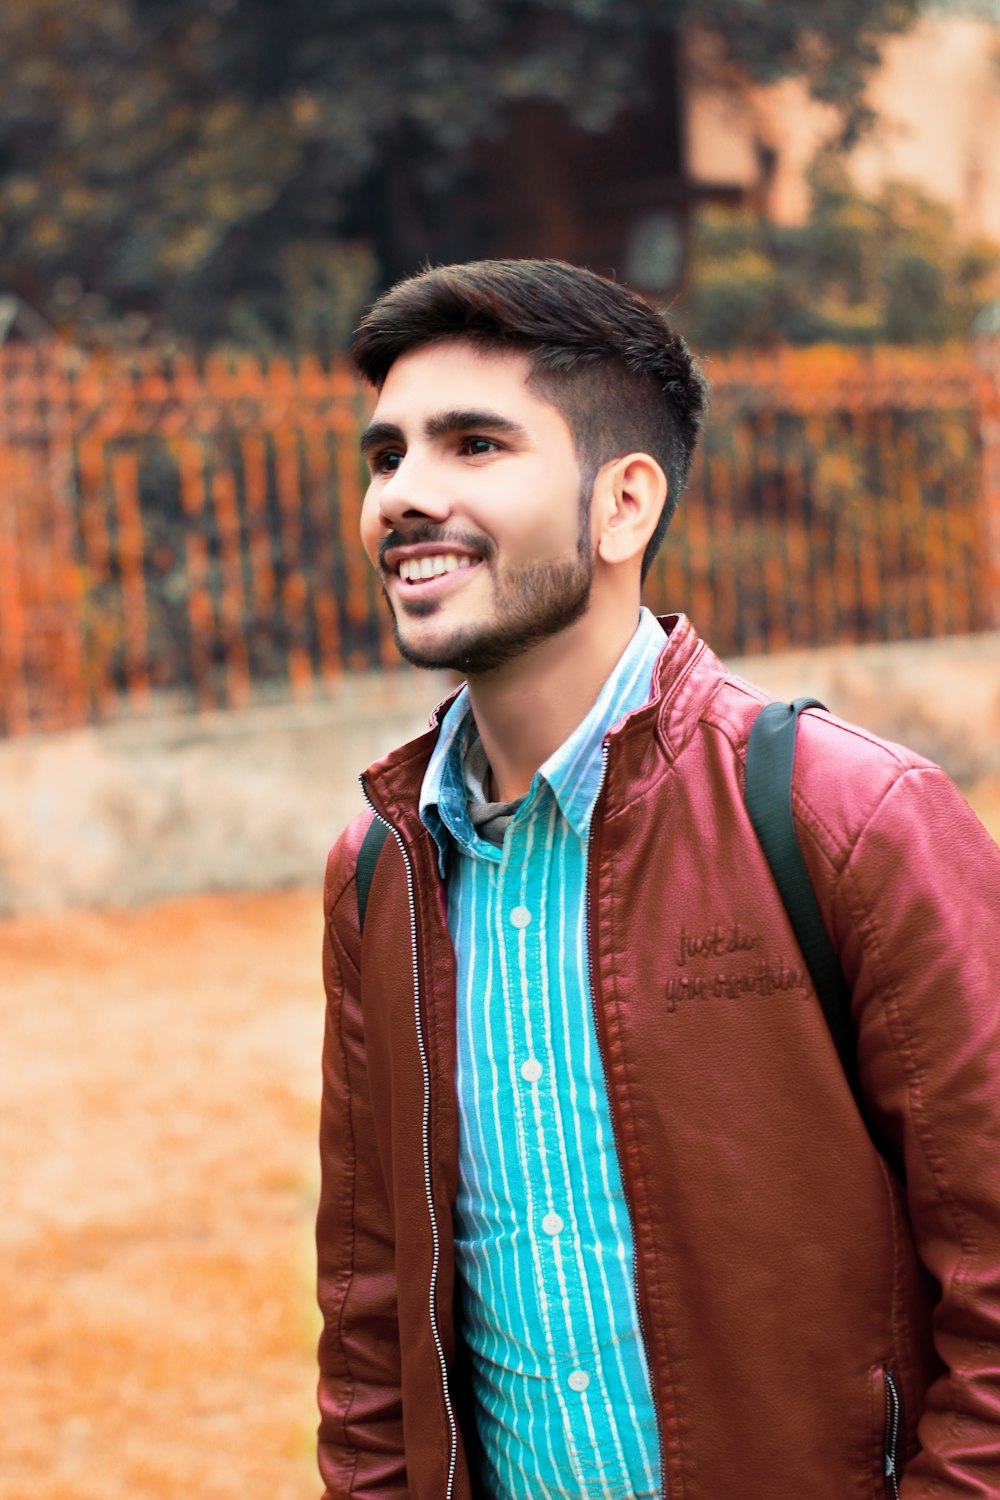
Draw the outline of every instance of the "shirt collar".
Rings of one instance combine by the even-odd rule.
[[[550,786],[561,811],[580,838],[586,838],[602,778],[604,737],[624,716],[649,702],[655,663],[664,644],[664,631],[650,611],[642,606],[636,630],[589,712],[574,731],[537,771],[527,798],[532,799],[541,780]],[[437,843],[443,872],[449,832],[465,844],[478,840],[466,810],[467,794],[463,764],[466,731],[471,717],[468,689],[465,684],[446,712],[421,788],[418,812]]]
[[[653,614],[643,606],[636,630],[589,712],[569,737],[541,766],[537,774],[549,784],[564,815],[581,839],[586,837],[603,775],[603,745],[606,734],[629,713],[649,702],[656,661],[665,643],[663,631]]]
[[[449,830],[470,844],[475,835],[466,810],[466,795],[463,770],[463,752],[467,724],[472,717],[467,684],[463,684],[444,715],[440,725],[439,734],[422,782],[419,800],[419,816],[438,844],[440,869],[443,877]]]

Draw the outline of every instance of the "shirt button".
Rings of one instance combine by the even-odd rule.
[[[580,1370],[575,1370],[569,1374],[567,1383],[572,1390],[576,1392],[581,1393],[588,1388],[590,1381],[590,1376],[586,1371]]]
[[[520,1071],[523,1079],[530,1083],[536,1082],[542,1077],[543,1071],[542,1065],[536,1058],[530,1058],[522,1064]]]
[[[510,913],[510,921],[515,928],[522,929],[527,927],[531,920],[531,913],[524,905],[518,905],[513,908]]]
[[[563,1219],[556,1212],[548,1212],[542,1221],[542,1228],[545,1233],[554,1236],[558,1235],[564,1227]]]

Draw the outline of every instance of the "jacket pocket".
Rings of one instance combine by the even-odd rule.
[[[905,1446],[905,1431],[899,1379],[887,1365],[881,1371],[884,1396],[884,1422],[883,1457],[886,1495],[892,1500],[899,1500],[899,1483]]]

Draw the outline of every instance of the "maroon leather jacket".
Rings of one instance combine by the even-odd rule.
[[[794,811],[807,865],[851,990],[868,1129],[859,1115],[741,798],[748,728],[765,695],[727,672],[682,616],[668,618],[653,700],[611,732],[589,856],[593,994],[620,1161],[634,1229],[638,1295],[660,1428],[665,1488],[671,1500],[963,1500],[1000,1496],[1000,854],[942,772],[917,756],[816,711],[800,721]],[[418,792],[435,736],[433,730],[375,765],[363,778],[369,802],[394,828],[376,873],[361,944],[353,866],[370,814],[355,820],[331,852],[326,891],[325,975],[328,999],[321,1143],[323,1181],[319,1220],[321,1469],[329,1498],[465,1500],[477,1494],[468,1390],[455,1324],[452,1213],[457,1173],[454,964],[433,842],[417,817]],[[905,1189],[871,1140],[902,1169]]]

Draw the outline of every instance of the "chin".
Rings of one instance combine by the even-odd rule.
[[[489,631],[481,628],[456,633],[446,638],[420,641],[406,640],[395,630],[395,642],[400,653],[411,665],[430,670],[450,670],[468,677],[482,676],[508,665],[545,640],[558,633],[556,629],[526,632],[513,631],[498,627]]]
[[[411,665],[428,670],[452,670],[464,674],[475,670],[483,645],[480,639],[453,635],[446,638],[408,638],[395,629],[394,636],[396,646],[401,656]]]
[[[497,589],[486,619],[467,606],[465,622],[436,600],[395,602],[385,593],[391,611],[395,642],[402,656],[415,666],[431,669],[449,669],[471,676],[497,670],[569,627],[588,610],[593,574],[593,560],[584,553],[560,564],[531,564],[507,572]],[[438,618],[421,629],[417,620],[429,621],[433,615]],[[408,623],[416,625],[413,635],[408,638]]]

